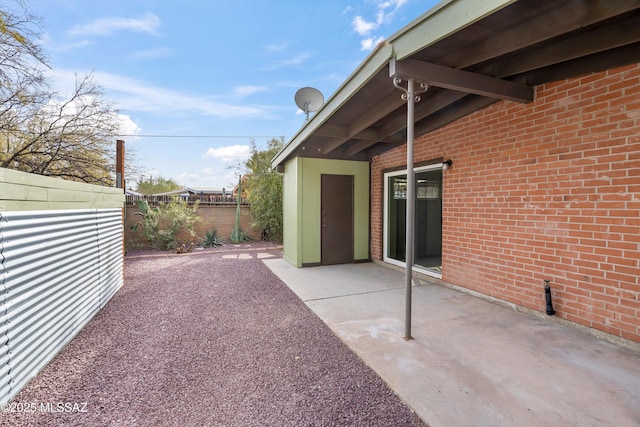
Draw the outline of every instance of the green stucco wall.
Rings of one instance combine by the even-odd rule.
[[[321,224],[320,220],[321,198],[321,174],[354,175],[354,260],[367,260],[369,256],[369,194],[370,190],[369,163],[363,162],[306,158],[297,157],[285,163],[284,182],[284,210],[283,214],[284,222],[284,259],[299,268],[304,264],[317,264],[321,262]]]
[[[2,168],[0,168],[0,211],[52,210],[75,209],[91,209],[120,208],[124,207],[125,195],[122,189],[69,181]]]
[[[298,172],[299,168],[300,158],[294,158],[285,164],[283,184],[283,258],[296,267],[302,267],[301,247],[299,243],[300,229],[299,225],[301,221],[299,212],[301,204],[296,201],[299,199],[299,190],[301,187],[299,183],[299,176]]]

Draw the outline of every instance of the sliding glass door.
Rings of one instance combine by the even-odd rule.
[[[439,164],[415,169],[415,198],[414,249],[414,267],[419,270],[437,277],[441,277],[442,253],[442,168]],[[398,265],[404,266],[406,251],[406,196],[407,176],[406,171],[398,171],[385,174],[385,191],[384,254],[385,261]]]

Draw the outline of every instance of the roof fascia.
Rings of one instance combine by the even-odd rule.
[[[346,80],[311,119],[307,121],[285,147],[272,160],[273,169],[284,163],[293,152],[360,89],[377,73],[386,66],[393,57],[400,60],[428,46],[517,1],[518,0],[444,0],[422,15],[385,41],[379,44],[376,48],[354,72]]]
[[[327,101],[299,131],[276,157],[272,161],[272,166],[275,167],[279,164],[283,163],[291,153],[329,118],[349,99],[373,77],[378,72],[386,66],[393,55],[393,50],[391,45],[385,42],[381,42],[376,48],[355,71],[337,90]]]
[[[413,21],[400,31],[389,38],[388,42],[393,45],[396,60],[401,60],[445,38],[517,1],[518,0],[450,0],[442,2]]]

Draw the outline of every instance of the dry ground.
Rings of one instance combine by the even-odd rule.
[[[13,401],[39,409],[31,413],[0,413],[1,425],[164,426],[172,425],[251,426],[424,426],[421,420],[276,277],[262,263],[261,258],[281,256],[281,248],[263,243],[231,246],[179,255],[154,252],[132,252],[125,258],[125,285],[85,328]],[[40,409],[48,407],[59,412]]]

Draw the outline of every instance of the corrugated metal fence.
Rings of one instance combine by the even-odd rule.
[[[0,404],[7,402],[58,353],[107,302],[123,284],[122,237],[122,209],[74,209],[66,210],[0,212]]]

